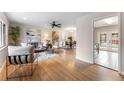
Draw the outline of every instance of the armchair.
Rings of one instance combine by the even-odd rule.
[[[18,46],[9,46],[8,49],[8,53],[6,67],[6,78],[7,80],[12,78],[16,78],[24,76],[32,76],[33,72],[33,64],[36,58],[37,58],[34,54],[34,47],[32,46],[24,46],[26,47]],[[10,72],[8,69],[10,65],[18,66],[18,68],[25,66],[30,66],[28,68],[30,71],[30,75],[29,73],[27,74],[22,74],[17,76],[17,73],[15,77],[10,77],[12,73],[13,73],[17,70],[14,70],[11,74],[7,73]],[[22,71],[24,72],[28,72],[28,70],[24,70],[26,71]]]

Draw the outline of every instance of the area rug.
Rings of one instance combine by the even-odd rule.
[[[58,55],[54,53],[55,54],[52,54],[40,53],[38,57],[38,61],[41,61],[50,59]]]

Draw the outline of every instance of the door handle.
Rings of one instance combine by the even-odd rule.
[[[96,51],[99,55],[99,43],[95,43],[94,46],[94,50],[96,50]]]

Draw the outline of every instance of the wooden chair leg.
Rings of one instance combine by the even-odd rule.
[[[6,80],[8,80],[8,69],[7,64],[8,66],[7,62],[8,64],[7,60],[7,56],[6,58]]]
[[[31,77],[33,74],[33,66],[31,61]]]
[[[6,65],[6,80],[8,80],[8,71],[7,62]]]

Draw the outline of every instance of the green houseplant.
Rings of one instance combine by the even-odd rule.
[[[20,34],[20,30],[19,26],[10,26],[9,29],[9,34],[11,38],[13,41],[13,45],[17,46],[15,45],[17,45]]]

